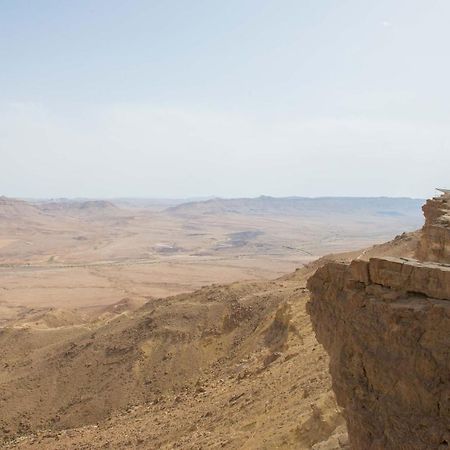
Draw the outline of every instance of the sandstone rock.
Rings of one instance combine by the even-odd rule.
[[[450,268],[444,265],[423,263],[399,259],[373,259],[368,262],[357,261],[349,265],[332,263],[320,268],[308,282],[311,298],[308,308],[318,339],[330,354],[330,369],[337,400],[344,410],[352,448],[359,450],[423,450],[436,449],[450,444]]]
[[[443,299],[450,299],[450,265],[447,266],[435,263],[423,263],[413,260],[385,257],[387,258],[372,258],[369,263],[369,276],[371,283],[378,284],[387,287],[397,289],[401,291],[422,294],[432,298]],[[365,277],[364,282],[368,284]]]
[[[426,221],[422,230],[416,256],[420,261],[402,258],[372,258],[368,261],[356,260],[350,263],[330,263],[320,268],[308,282],[311,297],[308,308],[317,337],[330,355],[330,370],[337,400],[345,413],[351,447],[357,450],[422,450],[450,448],[450,193],[428,200],[423,209]]]
[[[422,208],[426,219],[425,224],[422,230],[422,235],[419,246],[417,250],[416,256],[419,260],[430,261],[437,261],[446,263],[450,263],[450,194],[444,194],[441,196],[428,200]]]
[[[361,260],[353,260],[350,265],[351,274],[354,279],[359,281],[362,282],[367,285],[370,284],[369,267],[369,265],[367,261]]]

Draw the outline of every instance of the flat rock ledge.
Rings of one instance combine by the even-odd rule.
[[[450,449],[450,264],[426,263],[400,258],[373,258],[369,261],[355,260],[351,264],[330,263],[317,270],[307,283],[311,296],[308,308],[317,337],[329,354],[334,391],[346,417],[351,447],[356,450],[413,450]]]

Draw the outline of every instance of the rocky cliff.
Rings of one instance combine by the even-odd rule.
[[[402,258],[373,258],[368,261],[356,260],[349,264],[329,263],[318,270],[308,283],[311,297],[308,307],[317,337],[330,355],[330,370],[337,399],[343,410],[347,423],[352,448],[358,450],[386,450],[390,449],[423,450],[450,448],[450,266],[438,260],[448,262],[450,229],[447,222],[449,207],[448,198],[444,196],[428,201],[424,208],[426,220],[417,254],[435,262],[423,262]]]
[[[417,257],[419,260],[436,261],[450,263],[450,194],[447,194],[428,200],[422,208],[426,219],[423,229],[422,236],[417,252]]]

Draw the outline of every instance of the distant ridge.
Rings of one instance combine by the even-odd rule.
[[[245,214],[258,214],[304,215],[322,213],[345,214],[359,212],[371,215],[416,215],[420,219],[423,199],[379,197],[319,197],[315,198],[303,197],[279,197],[261,196],[254,198],[244,198],[230,199],[216,198],[204,201],[193,201],[167,208],[166,212],[179,215],[232,213]]]
[[[19,217],[27,216],[32,217],[40,214],[40,211],[38,207],[27,202],[19,199],[11,198],[4,196],[0,196],[0,218],[7,219],[13,219]]]
[[[55,216],[76,217],[81,217],[90,218],[91,216],[102,217],[121,214],[121,209],[111,202],[104,200],[85,200],[81,201],[75,200],[54,200],[30,202],[24,200],[0,196],[0,221],[7,223],[11,226],[15,225],[21,226],[27,223],[33,223],[48,224],[48,220]]]
[[[109,201],[105,200],[85,200],[81,201],[75,200],[60,200],[56,201],[49,201],[43,202],[39,204],[40,209],[45,211],[66,210],[78,210],[82,211],[97,210],[117,210],[118,208],[115,204]]]

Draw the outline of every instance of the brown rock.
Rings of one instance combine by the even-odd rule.
[[[450,444],[450,297],[449,266],[435,264],[425,264],[405,260],[372,258],[368,264],[370,285],[364,265],[359,261],[350,265],[333,263],[320,268],[307,284],[312,294],[308,307],[318,339],[330,354],[330,369],[337,400],[344,410],[352,448],[359,450],[384,450],[391,449],[427,450]]]
[[[444,194],[441,196],[428,200],[422,208],[426,219],[425,224],[422,230],[422,236],[415,256],[420,260],[429,261],[437,261],[446,263],[450,263],[450,194]]]
[[[444,299],[450,299],[450,266],[434,263],[423,263],[413,260],[409,260],[398,258],[387,258],[372,258],[369,263],[369,267],[370,279],[372,283],[406,292],[411,292],[425,295],[432,298]]]
[[[369,265],[367,261],[361,260],[353,260],[350,265],[350,268],[352,276],[355,280],[362,282],[367,285],[370,284],[369,267]]]

